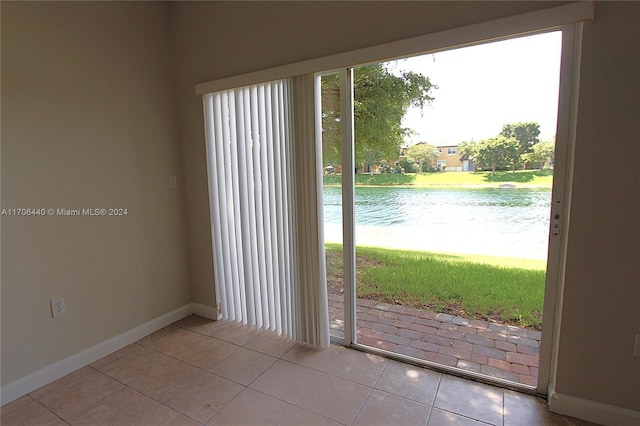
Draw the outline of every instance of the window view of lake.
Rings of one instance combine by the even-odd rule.
[[[551,195],[551,189],[468,189],[373,187],[357,187],[355,193],[356,243],[361,245],[466,254],[474,254],[546,260],[548,248],[549,222]],[[324,187],[325,238],[326,242],[342,242],[341,187]]]

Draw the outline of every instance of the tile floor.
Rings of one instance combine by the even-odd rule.
[[[407,365],[369,354],[332,345],[328,350],[319,351],[264,332],[227,322],[215,322],[193,315],[2,407],[1,425],[227,425],[484,425],[585,425],[589,423],[549,413],[542,399]]]

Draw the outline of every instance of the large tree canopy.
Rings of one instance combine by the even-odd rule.
[[[519,142],[521,155],[530,152],[533,146],[539,142],[540,127],[538,123],[532,122],[519,122],[515,123],[504,124],[500,135],[506,138],[514,138]]]
[[[522,161],[526,163],[533,163],[534,167],[538,166],[543,170],[548,161],[551,165],[552,161],[553,163],[555,147],[554,142],[548,141],[544,141],[536,144],[532,147],[531,152],[524,154]]]
[[[435,162],[438,156],[437,148],[431,145],[424,143],[419,143],[412,146],[408,149],[406,154],[409,160],[415,161],[419,166],[419,171],[423,171],[423,167],[426,163],[428,165]]]
[[[486,139],[478,143],[475,155],[475,160],[482,168],[490,168],[494,174],[498,168],[512,167],[515,170],[515,165],[519,156],[519,144],[517,139],[504,137],[503,135],[496,136],[498,137]]]
[[[433,100],[430,92],[435,87],[428,78],[418,73],[410,72],[401,72],[399,76],[392,73],[381,63],[354,69],[354,107],[355,129],[355,152],[356,164],[370,164],[379,160],[397,158],[402,143],[410,131],[402,126],[402,120],[410,106],[421,107]],[[322,78],[323,115],[323,147],[325,164],[340,163],[340,129],[338,92],[339,94],[339,75],[329,75]]]

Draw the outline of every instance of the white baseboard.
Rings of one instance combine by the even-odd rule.
[[[581,398],[557,393],[553,393],[549,399],[549,405],[550,411],[564,415],[578,418],[599,424],[617,426],[640,426],[640,412],[618,407]]]
[[[190,303],[125,332],[52,364],[17,380],[2,386],[0,392],[1,406],[21,397],[68,374],[92,363],[158,330],[194,313],[212,319],[216,319],[217,315],[215,308],[195,303]]]

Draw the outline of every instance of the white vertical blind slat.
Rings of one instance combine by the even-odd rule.
[[[249,235],[249,245],[246,251],[251,254],[249,258],[245,259],[245,262],[249,262],[252,272],[252,282],[247,284],[251,289],[253,296],[252,316],[253,320],[250,325],[262,326],[262,307],[260,286],[254,284],[260,279],[258,257],[258,248],[255,242],[257,237],[255,199],[255,190],[256,186],[254,180],[253,157],[252,136],[251,121],[250,92],[246,89],[239,89],[238,93],[242,100],[242,106],[237,112],[238,115],[243,117],[244,127],[244,141],[237,141],[245,146],[245,163],[243,164],[247,178],[246,187],[242,188],[248,197],[248,204],[246,207],[249,213],[249,221],[243,224],[245,228],[244,232]]]
[[[231,284],[239,282],[238,268],[239,262],[235,233],[234,210],[234,190],[232,152],[230,132],[230,120],[233,113],[229,108],[229,97],[228,93],[223,93],[221,98],[222,112],[222,140],[224,143],[220,144],[223,148],[222,157],[217,159],[225,164],[223,168],[225,187],[225,196],[222,219],[223,219],[223,234],[228,252],[233,254],[228,258],[230,280],[226,283],[227,289],[227,293],[233,295],[234,315],[234,319],[238,320],[242,318],[242,309],[240,296],[239,285]]]
[[[269,228],[273,231],[271,239],[271,249],[274,263],[273,274],[274,283],[273,292],[275,323],[276,329],[282,330],[283,326],[280,296],[280,289],[285,284],[280,273],[282,269],[280,251],[278,248],[282,241],[279,230],[278,218],[281,213],[278,209],[278,200],[282,198],[280,187],[281,181],[279,179],[276,161],[277,152],[282,141],[277,123],[276,117],[278,113],[278,104],[274,102],[277,98],[277,92],[274,94],[274,86],[268,85],[266,88],[268,106],[267,113],[267,133],[273,136],[269,148],[267,162],[271,165],[272,175],[270,181],[269,192],[274,195],[270,198],[271,223]]]
[[[253,167],[253,184],[255,219],[256,239],[252,242],[257,246],[257,255],[255,259],[258,266],[258,280],[255,284],[259,289],[259,298],[261,309],[261,314],[258,318],[257,327],[269,327],[267,306],[263,303],[266,293],[266,278],[264,248],[264,220],[262,208],[262,176],[260,158],[259,159],[260,152],[261,136],[259,132],[259,124],[257,90],[256,86],[253,86],[248,89],[249,95],[249,116],[251,143],[251,148]]]
[[[224,278],[223,284],[224,290],[224,296],[223,303],[227,304],[228,308],[223,314],[223,319],[228,319],[235,320],[235,308],[233,295],[226,283],[231,281],[230,270],[230,258],[224,259],[224,253],[229,253],[228,236],[227,230],[225,225],[226,221],[226,209],[224,203],[226,196],[226,183],[224,165],[224,160],[223,117],[224,110],[223,109],[222,94],[215,97],[216,107],[214,110],[214,115],[215,143],[213,147],[215,153],[214,166],[217,173],[217,182],[219,209],[218,208],[219,215],[217,219],[221,248],[222,252],[216,253],[217,266],[220,270]]]
[[[236,118],[235,122],[237,141],[237,150],[238,154],[237,161],[239,171],[238,176],[238,180],[240,200],[240,230],[242,242],[242,261],[244,272],[244,281],[242,286],[244,293],[246,308],[246,322],[249,324],[255,324],[256,319],[256,308],[255,297],[253,289],[254,272],[251,231],[246,225],[251,223],[251,211],[249,199],[249,190],[246,141],[245,127],[244,102],[243,93],[240,91],[234,91]]]
[[[233,266],[233,274],[236,285],[234,285],[234,294],[237,298],[236,305],[240,312],[244,322],[246,325],[247,311],[247,305],[245,291],[243,244],[241,223],[240,216],[241,212],[240,207],[240,197],[241,191],[238,161],[238,145],[229,144],[229,150],[230,168],[231,174],[230,178],[232,190],[231,196],[232,200],[232,205],[229,209],[230,215],[230,220],[229,224],[232,229],[230,233],[233,237],[231,241],[232,252],[236,254],[236,260]],[[236,122],[236,116],[235,95],[233,91],[229,91],[227,101],[229,106],[228,137],[230,141],[238,140]]]
[[[268,151],[273,141],[267,127],[267,109],[270,109],[270,105],[267,105],[267,101],[264,84],[257,87],[258,111],[258,119],[260,130],[261,141],[259,155],[262,173],[262,206],[264,229],[264,244],[265,270],[266,278],[264,283],[266,288],[265,303],[267,306],[269,328],[275,331],[276,327],[274,304],[274,294],[273,261],[271,247],[272,240],[271,231],[271,211],[270,209],[271,199],[277,195],[271,190],[270,177],[272,170],[268,161]]]
[[[211,211],[219,211],[220,207],[219,202],[217,168],[214,166],[217,164],[216,157],[216,142],[215,131],[216,127],[210,124],[206,128],[206,140],[212,142],[207,145],[207,156],[209,184],[209,199]],[[211,215],[211,221],[212,235],[214,258],[215,258],[214,277],[217,283],[224,282],[224,273],[222,264],[218,256],[223,254],[219,215]],[[212,124],[216,122],[215,114],[221,110],[218,108],[214,108],[214,103],[220,95],[204,96],[204,103],[205,121]],[[223,286],[219,286],[217,293],[216,291],[217,304],[221,304],[223,300],[226,301],[226,288]]]

